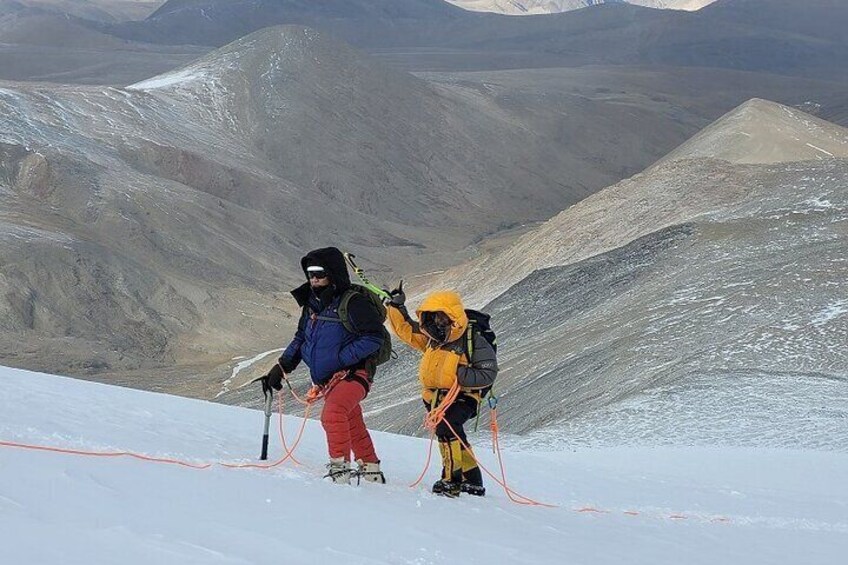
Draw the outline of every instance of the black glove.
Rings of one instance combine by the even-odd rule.
[[[263,379],[263,390],[266,386],[278,391],[282,389],[282,381],[284,374],[283,369],[277,362]]]
[[[260,382],[262,387],[263,395],[266,397],[273,392],[269,384],[269,378],[265,375],[254,380],[253,382]]]
[[[296,364],[292,363],[288,358],[284,357],[280,357],[278,361],[279,368],[280,366],[283,372],[287,375],[293,373],[296,367]]]
[[[398,308],[403,307],[405,303],[406,298],[405,294],[403,290],[403,281],[401,280],[397,288],[389,292],[390,297],[384,300],[385,304],[391,306]]]

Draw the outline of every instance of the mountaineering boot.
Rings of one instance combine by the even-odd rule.
[[[331,458],[329,463],[327,465],[328,472],[323,478],[330,478],[334,483],[341,484],[350,484],[351,473],[350,462],[342,458]]]
[[[485,487],[479,485],[475,485],[467,482],[462,482],[460,486],[461,492],[471,495],[476,496],[485,496],[486,491]]]
[[[380,462],[372,462],[366,463],[360,459],[356,461],[358,466],[357,470],[353,473],[357,478],[357,484],[362,480],[381,484],[385,484],[386,480],[384,475],[380,469]]]
[[[462,456],[462,474],[461,491],[468,494],[476,496],[485,496],[486,489],[483,487],[482,474],[480,469],[473,455],[473,453],[463,447]]]
[[[459,482],[441,479],[435,482],[432,488],[432,493],[443,496],[454,498],[459,497],[461,490],[461,486]]]
[[[462,473],[462,453],[461,442],[455,439],[449,440],[439,440],[439,447],[443,465],[442,474],[442,478],[433,485],[432,492],[436,494],[451,497],[458,497],[461,491]]]

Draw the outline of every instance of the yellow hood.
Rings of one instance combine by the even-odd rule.
[[[417,315],[420,320],[423,312],[444,312],[452,321],[452,326],[448,341],[451,342],[460,338],[464,333],[468,324],[468,320],[460,297],[456,292],[450,291],[438,291],[431,294],[426,297],[417,311]]]

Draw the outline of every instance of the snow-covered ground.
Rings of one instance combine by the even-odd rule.
[[[270,470],[241,470],[215,465],[203,470],[124,457],[109,458],[55,453],[0,446],[0,541],[4,564],[252,563],[553,563],[840,564],[848,550],[848,453],[706,447],[584,448],[559,452],[508,450],[504,455],[508,479],[515,491],[558,507],[528,507],[511,503],[490,479],[488,497],[451,500],[428,494],[426,485],[436,478],[434,465],[422,486],[409,488],[424,466],[427,441],[377,432],[374,437],[390,484],[345,487],[329,484],[320,479],[325,458],[323,432],[311,420],[296,455],[302,467],[289,462]],[[259,449],[263,416],[261,412],[10,369],[0,369],[0,441],[104,452],[124,451],[197,463],[253,461]],[[478,453],[487,467],[498,468],[490,449],[478,444]],[[288,416],[283,420],[291,442],[300,420]],[[273,439],[272,459],[281,453],[278,437]]]

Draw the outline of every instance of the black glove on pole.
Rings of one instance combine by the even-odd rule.
[[[281,362],[277,362],[272,368],[265,377],[267,380],[267,384],[270,389],[277,390],[282,390],[282,381],[284,377],[284,369],[281,365]],[[292,371],[285,371],[287,373]]]
[[[265,415],[264,430],[260,460],[267,460],[268,445],[269,441],[270,418],[272,414],[272,407],[274,390],[282,390],[282,381],[285,376],[283,369],[279,361],[272,368],[268,374],[256,380],[261,382],[262,387],[265,398]]]

